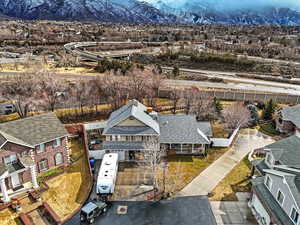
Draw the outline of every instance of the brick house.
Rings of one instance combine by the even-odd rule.
[[[10,197],[17,193],[29,190],[33,188],[38,188],[37,177],[48,170],[58,167],[69,165],[69,150],[67,146],[68,138],[68,133],[54,113],[47,113],[1,124],[0,125],[0,175],[1,193],[2,201],[6,202],[10,201]]]

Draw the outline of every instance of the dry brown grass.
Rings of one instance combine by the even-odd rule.
[[[17,219],[18,215],[18,214],[9,209],[5,209],[5,210],[0,211],[0,224],[3,225],[21,225],[21,222]]]
[[[211,148],[207,157],[183,156],[173,156],[168,158],[168,168],[166,186],[167,192],[174,193],[179,191],[183,188],[189,183],[198,175],[228,150],[228,148]]]
[[[87,195],[88,195],[89,187],[91,184],[91,178],[89,174],[87,163],[87,159],[83,151],[83,144],[77,139],[70,140],[72,155],[77,156],[77,161],[71,164],[66,173],[58,176],[46,182],[50,189],[42,194],[43,200],[47,201],[54,210],[61,218],[65,218],[77,209],[84,201]]]
[[[213,196],[209,200],[216,201],[234,201],[238,200],[235,193],[238,192],[249,192],[251,189],[250,178],[247,176],[249,175],[251,171],[251,167],[250,163],[247,158],[246,156],[238,165],[236,165],[232,171],[217,185],[212,192]]]

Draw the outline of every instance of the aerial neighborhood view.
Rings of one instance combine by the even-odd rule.
[[[300,225],[300,0],[123,0],[0,0],[0,225],[79,225],[84,224],[107,225]]]

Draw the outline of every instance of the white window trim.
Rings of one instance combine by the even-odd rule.
[[[272,167],[274,163],[273,158],[273,157],[270,152],[268,153],[267,154],[265,162],[267,163],[267,166],[268,164],[271,168]],[[270,159],[271,162],[269,163],[267,159],[269,155]]]
[[[53,143],[53,147],[56,147],[54,148],[61,146],[62,145],[62,141],[61,138],[58,138],[54,139]],[[58,142],[59,139],[59,144],[57,144]]]
[[[49,169],[48,160],[46,159],[42,159],[44,160],[40,160],[38,163],[39,172],[40,171],[47,171]],[[40,167],[40,163],[44,161],[46,161],[47,168],[41,169]]]
[[[296,225],[298,224],[300,219],[299,218],[300,218],[300,214],[298,210],[297,211],[296,207],[292,206],[291,209],[289,216],[293,223]],[[293,217],[292,219],[292,215],[293,209],[298,213],[298,220],[295,224]]]
[[[269,175],[266,175],[265,182],[264,182],[266,186],[269,190],[270,191],[271,191],[273,183],[273,181]],[[267,179],[268,177],[270,182],[270,187],[267,186],[267,181],[266,183]]]
[[[45,143],[41,143],[40,146],[39,144],[36,150],[37,153],[41,153],[46,152],[46,144]],[[41,146],[44,146],[43,151],[39,151],[41,150]]]
[[[283,206],[285,198],[285,196],[283,192],[279,189],[278,190],[276,196],[276,201],[282,206]],[[281,192],[282,196],[283,196],[283,200],[282,203],[279,202],[278,197],[279,192]]]

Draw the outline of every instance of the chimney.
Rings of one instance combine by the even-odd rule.
[[[148,115],[149,114],[153,112],[153,108],[152,107],[148,107],[147,110]]]

